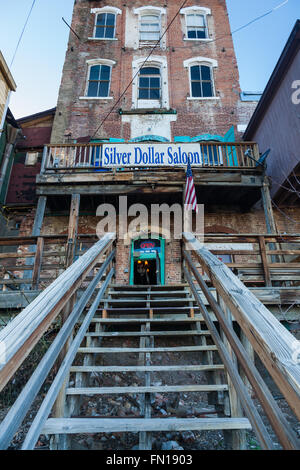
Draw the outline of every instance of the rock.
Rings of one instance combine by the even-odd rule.
[[[162,415],[166,416],[168,414],[164,409],[160,408],[159,411]]]
[[[182,437],[183,442],[187,443],[191,443],[195,442],[196,439],[194,433],[190,431],[186,431],[181,434],[181,439]]]
[[[157,387],[162,385],[162,381],[157,381],[152,383],[153,386],[157,386]]]
[[[161,450],[185,450],[175,441],[167,441],[162,444]]]
[[[131,450],[137,451],[138,449],[139,451],[139,445],[134,445],[136,446],[133,446]]]
[[[122,380],[117,374],[115,377],[115,382],[120,383]]]

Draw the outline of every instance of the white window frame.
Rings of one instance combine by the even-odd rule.
[[[196,6],[190,6],[192,7],[187,7],[180,10],[180,14],[184,15],[185,17],[185,33],[184,40],[187,41],[196,41],[209,42],[213,40],[209,37],[209,32],[207,16],[212,14],[211,13],[211,9],[210,9],[206,7]],[[191,15],[189,14],[196,14],[203,15],[206,28],[207,37],[205,38],[188,38],[188,32],[187,15]]]
[[[218,68],[218,64],[217,60],[203,57],[194,57],[183,62],[184,67],[188,69],[188,76],[190,91],[190,96],[186,99],[191,100],[213,100],[220,99],[220,97],[216,96],[215,81],[214,72],[214,68]],[[213,91],[214,95],[211,97],[193,97],[192,95],[191,74],[191,70],[190,70],[192,66],[198,66],[196,65],[201,66],[201,65],[210,67],[211,71],[212,83]]]
[[[146,57],[141,58],[134,60],[132,64],[133,70],[132,98],[132,109],[141,109],[145,108],[149,109],[156,108],[164,108],[169,109],[169,101],[168,78],[168,74],[167,61],[166,57],[160,56],[151,56],[151,58],[144,64]],[[139,73],[137,73],[142,66],[145,67],[155,67],[160,68],[161,88],[161,100],[146,100],[138,99],[139,81]]]
[[[134,14],[138,15],[138,36],[139,34],[138,40],[139,46],[140,48],[149,46],[148,47],[152,46],[158,42],[155,40],[151,40],[147,41],[143,40],[140,39],[141,30],[140,29],[142,18],[143,16],[147,16],[149,15],[154,16],[154,15],[158,17],[160,28],[160,38],[162,35],[162,31],[163,23],[162,19],[163,15],[166,15],[166,10],[165,8],[153,6],[149,5],[150,6],[146,6],[134,9]],[[160,45],[161,49],[166,47],[165,38],[161,41]]]
[[[113,98],[110,94],[111,89],[112,71],[113,67],[116,63],[116,62],[112,60],[99,58],[100,59],[94,59],[88,60],[86,61],[87,67],[87,74],[85,87],[84,96],[79,97],[79,99],[84,100],[112,100]],[[106,97],[91,97],[87,96],[89,84],[90,71],[92,66],[94,66],[95,65],[105,65],[110,67],[110,76],[109,87],[108,96]]]
[[[118,39],[117,37],[116,39],[117,20],[117,16],[122,14],[122,10],[119,9],[115,7],[109,6],[104,6],[106,7],[99,8],[95,8],[91,9],[91,14],[94,14],[95,16],[93,32],[93,37],[89,37],[88,39],[90,40],[103,41],[117,41]],[[94,35],[96,34],[97,20],[99,14],[103,14],[106,13],[115,14],[115,22],[114,37],[112,38],[98,38]]]

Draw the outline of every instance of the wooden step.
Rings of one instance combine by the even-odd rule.
[[[120,318],[100,318],[94,317],[91,322],[92,323],[118,324],[136,323],[138,324],[147,322],[152,323],[174,324],[179,323],[195,323],[200,321],[203,322],[204,320],[202,315],[195,315],[195,318],[187,318],[189,317],[181,318],[176,317],[168,318],[154,318],[156,319],[148,318],[128,318],[124,317]]]
[[[183,297],[185,298],[178,298],[150,299],[132,299],[128,298],[118,299],[109,299],[105,298],[101,300],[100,304],[106,303],[111,304],[131,304],[145,303],[149,302],[151,304],[156,303],[180,303],[195,302],[195,298],[189,298]]]
[[[228,390],[228,385],[224,384],[219,384],[215,385],[186,385],[180,386],[176,385],[162,386],[134,386],[116,387],[118,386],[110,387],[83,387],[79,388],[75,387],[69,388],[66,389],[66,395],[85,395],[90,396],[94,395],[115,394],[132,394],[159,393],[178,393],[185,392],[183,393],[198,392],[220,392]]]
[[[247,418],[164,418],[147,418],[149,419],[138,418],[126,419],[122,418],[118,419],[102,418],[51,418],[46,421],[41,434],[74,434],[97,433],[131,432],[152,431],[178,432],[183,431],[237,430],[242,429],[252,430],[251,425]]]
[[[221,364],[216,364],[212,365],[193,365],[161,366],[152,365],[150,366],[72,366],[70,370],[71,372],[94,373],[98,372],[100,373],[123,372],[170,372],[179,371],[184,372],[191,371],[203,371],[224,370],[224,366]]]
[[[194,346],[174,347],[170,347],[162,348],[164,347],[148,348],[125,348],[119,347],[113,348],[105,347],[107,348],[95,347],[82,347],[78,349],[78,353],[92,354],[117,353],[151,353],[174,352],[184,352],[207,351],[217,351],[217,346],[210,346],[204,345],[206,346]]]
[[[85,335],[87,337],[107,337],[111,338],[120,337],[130,337],[128,336],[137,337],[146,337],[150,336],[159,337],[172,336],[170,337],[177,336],[210,336],[210,332],[207,330],[202,330],[200,331],[162,331],[128,332],[92,332]]]
[[[131,296],[154,296],[161,295],[165,296],[177,294],[181,295],[185,295],[190,294],[189,290],[185,290],[165,291],[150,291],[150,292],[146,290],[142,291],[130,291],[126,292],[122,291],[117,291],[112,290],[108,291],[108,295],[119,296],[117,295],[123,296],[125,295],[130,297]]]

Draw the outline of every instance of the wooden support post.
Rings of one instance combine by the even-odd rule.
[[[68,236],[66,260],[66,268],[68,268],[74,261],[76,245],[76,241],[78,228],[78,222],[80,203],[80,194],[72,194],[69,221],[68,232]]]
[[[265,177],[261,190],[263,206],[265,215],[265,219],[266,223],[267,233],[271,234],[275,234],[277,233],[274,216],[272,206],[272,202],[270,194],[269,186],[269,182],[267,177]]]
[[[227,374],[229,406],[229,410],[231,418],[239,417],[243,417],[244,415],[242,406],[236,390],[228,373]],[[246,434],[245,430],[235,430],[233,431],[224,431],[224,436],[225,440],[232,450],[246,450]],[[221,297],[217,295],[219,304],[224,313],[231,325],[233,324],[232,320],[232,316],[230,311],[225,303]],[[232,358],[233,363],[237,366],[237,359],[222,329],[221,331],[221,337],[228,351]]]
[[[255,363],[255,353],[253,348],[247,337],[244,333],[242,329],[240,331],[240,340],[249,356],[249,357],[253,363],[254,365]],[[253,390],[253,389],[246,375],[242,369],[240,373],[240,374],[248,390],[249,395],[252,396]]]
[[[268,287],[272,286],[270,271],[267,257],[266,252],[266,247],[265,240],[264,236],[259,236],[259,243],[261,256],[261,260],[262,262],[264,274],[266,286]]]
[[[36,211],[34,223],[32,231],[32,236],[39,236],[41,232],[46,207],[47,197],[45,196],[40,196],[38,200],[37,210]]]
[[[38,290],[39,286],[40,274],[42,262],[44,244],[44,240],[42,237],[38,237],[36,251],[34,264],[32,280],[32,289],[34,290]]]

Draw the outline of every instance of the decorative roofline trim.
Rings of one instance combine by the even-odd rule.
[[[180,14],[185,14],[183,15],[190,13],[194,11],[195,12],[203,13],[206,15],[211,15],[211,9],[206,7],[196,6],[189,6],[191,7],[186,7],[180,10]]]
[[[134,14],[139,15],[143,14],[145,12],[151,12],[160,13],[160,15],[165,15],[166,13],[166,9],[161,7],[158,7],[150,5],[149,6],[145,6],[134,9]]]
[[[112,66],[116,64],[116,61],[115,61],[108,59],[100,58],[96,58],[98,59],[90,59],[85,62],[89,65],[96,65],[100,64],[105,65]]]
[[[120,14],[122,14],[122,10],[121,10],[118,8],[111,6],[104,6],[106,7],[98,8],[92,8],[91,11],[92,14],[109,13],[113,13],[117,15]]]
[[[188,67],[194,64],[196,65],[200,63],[203,64],[208,64],[213,67],[218,67],[218,61],[214,59],[211,59],[206,57],[202,57],[198,56],[199,57],[195,57],[185,60],[183,63],[184,67]]]

